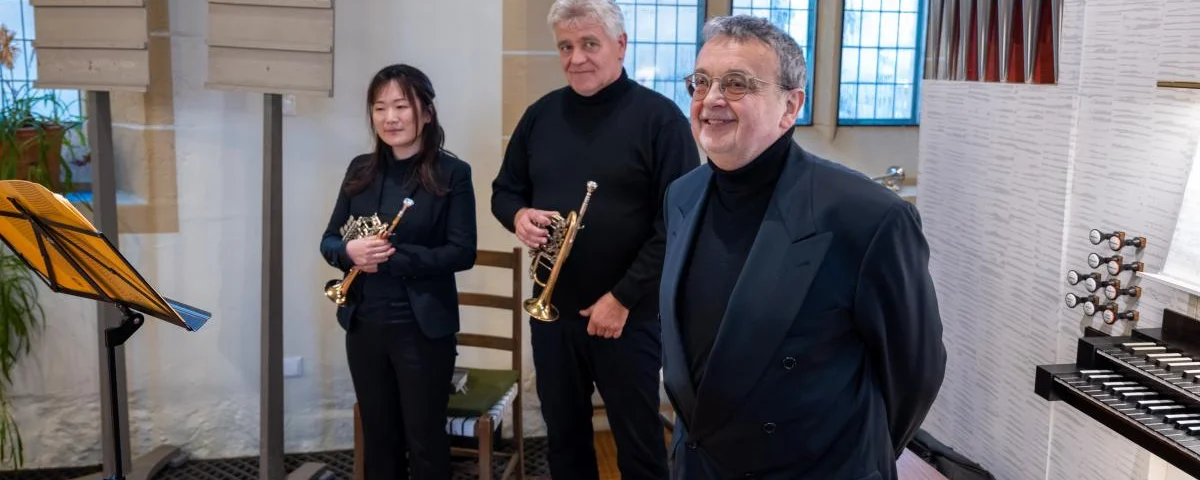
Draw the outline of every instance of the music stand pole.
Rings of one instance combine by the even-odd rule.
[[[144,317],[140,314],[123,305],[119,306],[124,315],[119,325],[105,329],[105,347],[107,360],[109,391],[109,400],[113,406],[117,405],[119,388],[117,378],[117,359],[116,348],[123,345],[140,327],[144,322]],[[122,428],[112,428],[112,438],[115,458],[119,459],[126,458],[127,453],[123,450],[124,438],[122,434]],[[123,461],[116,461],[114,465],[114,474],[107,478],[111,480],[126,480]],[[122,426],[119,408],[111,408],[110,415],[112,426]]]

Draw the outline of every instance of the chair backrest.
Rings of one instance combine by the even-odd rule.
[[[485,267],[508,268],[512,270],[512,285],[511,296],[478,293],[458,292],[460,306],[474,306],[510,310],[512,317],[512,334],[510,338],[482,334],[462,333],[458,335],[459,346],[468,346],[481,348],[505,350],[512,352],[512,370],[522,371],[521,358],[523,307],[523,280],[524,264],[520,247],[509,251],[499,251],[481,250],[477,251],[475,267],[487,266]]]

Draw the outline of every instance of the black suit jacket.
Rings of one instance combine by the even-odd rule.
[[[693,385],[678,325],[688,320],[676,317],[679,280],[710,185],[711,168],[698,168],[671,184],[664,209],[668,234],[660,295],[666,392],[679,415],[672,450],[674,479],[742,478],[843,480],[896,479],[895,462],[930,408],[943,380],[946,357],[936,296],[927,267],[929,252],[915,207],[859,173],[810,154],[794,144],[743,269],[735,285],[700,385]]]
[[[443,151],[437,159],[438,181],[450,191],[441,197],[417,187],[410,187],[413,204],[397,226],[391,240],[397,251],[373,274],[362,274],[351,286],[346,304],[338,308],[337,319],[342,328],[350,331],[356,302],[360,299],[361,291],[356,288],[363,275],[380,275],[394,280],[397,288],[405,288],[416,319],[423,333],[432,339],[458,333],[460,321],[455,273],[469,269],[474,265],[477,245],[476,208],[470,164]],[[375,214],[382,185],[382,175],[363,191],[349,198],[340,190],[331,217],[320,244],[321,254],[329,264],[347,274],[353,265],[339,231],[350,215],[359,216]],[[401,207],[400,202],[392,202],[377,212],[383,223],[390,223]],[[360,163],[369,161],[370,153],[354,158],[347,170],[347,174]]]

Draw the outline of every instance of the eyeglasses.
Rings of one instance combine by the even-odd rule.
[[[726,100],[733,101],[740,99],[750,92],[756,90],[752,82],[759,82],[779,87],[785,90],[791,90],[788,87],[739,73],[731,72],[717,79],[701,73],[695,73],[683,78],[689,94],[696,100],[700,100],[706,97],[713,81],[718,82],[720,91]]]

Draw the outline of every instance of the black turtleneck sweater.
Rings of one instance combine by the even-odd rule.
[[[551,302],[565,315],[575,315],[608,292],[631,311],[628,321],[655,319],[665,239],[661,210],[664,194],[669,183],[700,164],[699,153],[691,134],[688,120],[673,101],[627,77],[624,71],[618,80],[591,96],[581,96],[568,86],[552,91],[533,103],[525,112],[511,135],[500,170],[492,185],[491,211],[507,230],[514,231],[514,215],[523,207],[561,212],[578,211],[590,180],[598,184],[571,252],[558,279]]]
[[[792,131],[790,130],[750,163],[732,171],[722,170],[710,162],[707,167],[714,171],[696,231],[692,250],[683,270],[679,289],[679,326],[694,385],[699,385],[706,369],[708,357],[721,325],[732,290],[736,283],[755,238],[792,145]]]

